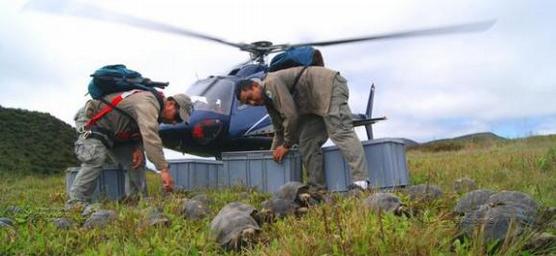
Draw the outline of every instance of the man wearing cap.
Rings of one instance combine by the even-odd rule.
[[[309,182],[324,185],[323,157],[321,147],[329,137],[338,147],[349,164],[353,180],[352,187],[368,188],[368,178],[367,165],[362,145],[353,129],[351,111],[348,105],[349,93],[346,80],[336,71],[321,66],[310,66],[308,67],[295,67],[268,73],[264,81],[241,80],[236,86],[235,95],[240,102],[251,105],[264,105],[269,113],[275,130],[272,146],[274,159],[279,161],[288,153],[290,146],[299,142],[300,151],[303,157],[303,162],[309,177]]]
[[[126,183],[126,195],[134,197],[146,194],[146,189],[144,165],[144,153],[160,172],[163,186],[166,191],[173,191],[173,181],[169,173],[168,164],[164,156],[161,138],[158,133],[160,122],[165,123],[187,122],[192,109],[192,104],[190,98],[184,94],[178,94],[167,98],[150,91],[135,90],[122,93],[120,92],[106,95],[103,102],[98,100],[90,100],[82,110],[76,116],[76,127],[81,133],[75,144],[75,152],[82,165],[70,189],[69,198],[66,207],[71,208],[78,203],[87,204],[96,186],[96,179],[102,171],[102,167],[108,157],[127,170]],[[116,97],[120,97],[119,103],[113,109],[104,102],[115,102]],[[85,120],[98,119],[92,124],[84,125]],[[100,112],[106,111],[109,110],[98,118]]]

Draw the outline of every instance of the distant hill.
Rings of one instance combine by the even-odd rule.
[[[420,144],[408,146],[408,149],[413,149],[431,152],[448,151],[455,151],[463,149],[467,147],[484,147],[493,145],[508,140],[505,138],[497,135],[491,132],[485,132],[481,133],[477,133],[465,135],[453,138],[436,140]]]
[[[429,142],[430,143],[436,143],[444,141],[458,141],[476,143],[482,143],[499,142],[507,140],[506,138],[497,135],[491,132],[484,132],[480,133],[477,133],[465,135],[449,139],[445,139],[437,140]]]
[[[419,143],[413,140],[406,138],[400,138],[404,143],[406,147],[414,147],[419,145]]]
[[[76,138],[76,133],[73,127],[47,113],[19,109],[5,108],[0,105],[0,171],[5,172],[34,173],[49,174],[63,171],[66,167],[76,165],[77,161],[74,156],[73,151],[73,143]]]

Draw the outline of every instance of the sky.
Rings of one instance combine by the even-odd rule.
[[[373,116],[385,116],[389,119],[374,125],[375,137],[404,137],[420,142],[488,131],[510,138],[556,133],[556,29],[556,1],[440,1],[261,1],[206,1],[151,0],[145,1],[117,0],[78,1],[79,2],[196,31],[234,42],[272,41],[276,44],[328,40],[494,19],[496,23],[491,29],[478,33],[356,43],[319,48],[323,54],[326,66],[339,71],[347,78],[350,90],[350,105],[353,112],[364,113],[371,83],[376,85]],[[28,1],[0,0],[0,106],[47,112],[71,125],[74,113],[87,99],[86,88],[92,72],[103,65],[121,63],[155,80],[170,81],[170,86],[166,90],[167,95],[183,92],[196,80],[210,75],[226,73],[232,67],[248,58],[248,54],[231,47],[207,41],[155,32],[117,24],[68,16],[53,15],[21,9]],[[363,128],[356,130],[365,139]],[[46,6],[57,1],[46,0]]]

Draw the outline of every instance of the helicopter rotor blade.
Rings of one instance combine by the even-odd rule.
[[[274,45],[273,47],[280,49],[283,49],[291,47],[312,46],[327,46],[339,44],[352,43],[356,42],[378,40],[393,39],[414,37],[431,36],[448,34],[480,32],[487,30],[495,24],[496,20],[489,20],[485,21],[440,27],[416,30],[412,30],[390,33],[360,37],[336,40],[315,42],[292,44],[288,44]]]
[[[33,10],[52,14],[74,16],[78,17],[117,23],[139,28],[155,31],[202,39],[211,41],[238,48],[242,50],[248,50],[250,45],[241,43],[232,43],[219,38],[191,31],[167,24],[158,22],[104,9],[90,4],[82,3],[77,1],[61,0],[31,0],[24,5],[23,10]]]

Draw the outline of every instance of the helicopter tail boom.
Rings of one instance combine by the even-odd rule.
[[[361,119],[353,120],[353,126],[370,126],[375,123],[379,121],[387,120],[388,119],[384,116],[382,117],[373,118]]]

